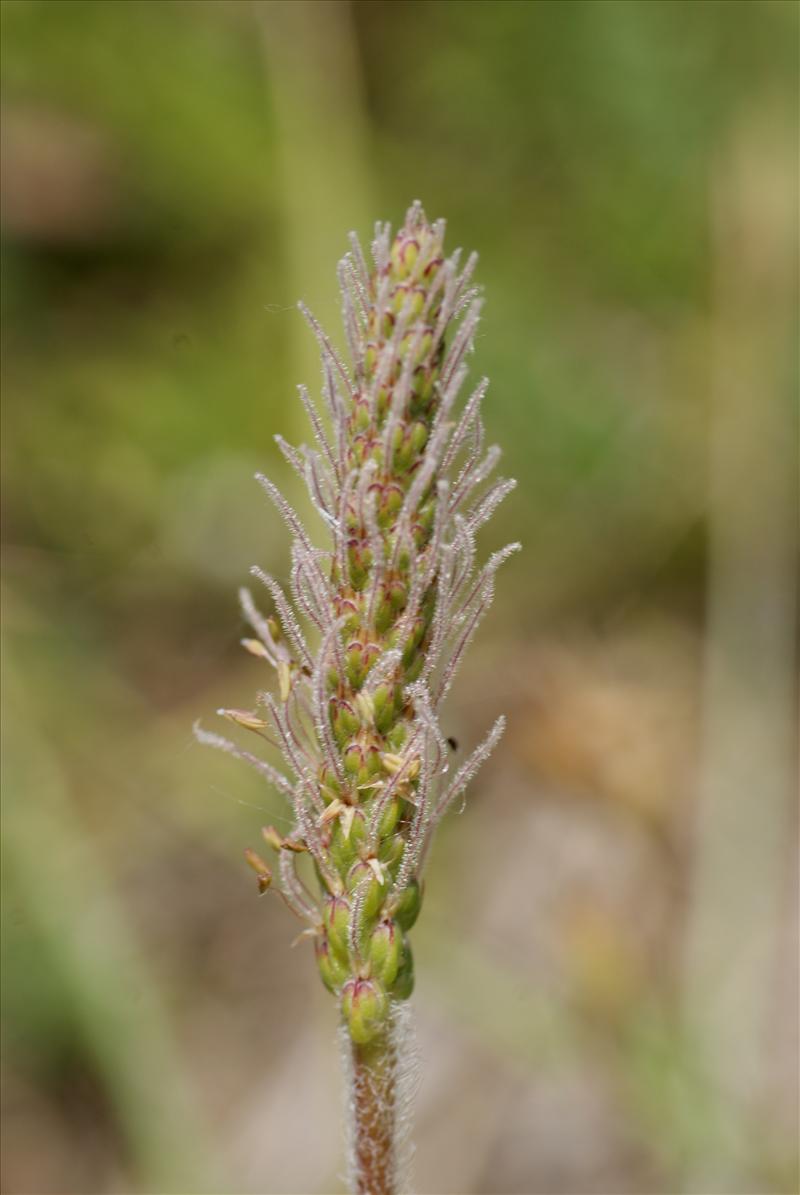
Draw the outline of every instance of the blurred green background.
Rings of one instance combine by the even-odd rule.
[[[297,298],[337,329],[335,266],[353,226],[367,239],[374,219],[399,221],[412,198],[449,220],[449,243],[479,250],[487,304],[472,371],[492,377],[485,418],[520,486],[485,534],[485,550],[522,539],[447,714],[463,752],[502,709],[511,718],[506,741],[438,840],[416,941],[422,1082],[417,1115],[417,1187],[423,1192],[757,1195],[797,1191],[796,510],[798,8],[788,0],[355,1],[2,0],[4,822],[3,847],[3,1191],[28,1193],[329,1192],[341,1190],[335,1013],[281,904],[256,898],[240,855],[281,808],[250,774],[192,744],[191,723],[222,705],[249,707],[258,677],[242,652],[235,592],[253,561],[285,575],[288,539],[251,477],[261,467],[301,502],[272,437],[309,438],[293,386],[320,376]]]

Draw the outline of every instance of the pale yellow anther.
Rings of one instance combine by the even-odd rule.
[[[260,640],[254,639],[241,639],[241,644],[250,654],[270,661],[270,657],[268,652],[264,645]]]
[[[390,753],[385,753],[381,755],[381,761],[385,770],[391,774],[394,774],[402,768],[405,762],[402,756]]]
[[[256,731],[264,729],[268,726],[267,722],[250,711],[235,709],[219,709],[217,713],[231,721],[246,728]]]
[[[277,665],[279,688],[279,698],[282,703],[287,703],[291,690],[291,674],[289,664],[284,660],[280,660]]]
[[[412,761],[408,762],[406,758],[402,756],[390,753],[386,753],[381,756],[381,761],[385,770],[393,775],[403,769],[405,770],[405,779],[409,781],[416,779],[420,771],[420,761],[419,757],[415,757]]]
[[[362,722],[368,725],[372,725],[374,718],[374,702],[371,696],[361,691],[356,694],[354,700],[355,705]]]
[[[277,851],[281,849],[284,841],[282,837],[274,827],[270,825],[262,828],[262,836],[267,844]]]
[[[343,802],[337,798],[334,798],[317,820],[319,825],[324,825],[338,817],[345,806]]]
[[[384,787],[384,780],[377,780],[356,786],[358,792],[368,791]]]

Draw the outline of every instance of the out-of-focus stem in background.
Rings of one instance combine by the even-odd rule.
[[[3,818],[4,876],[11,884],[66,999],[75,1042],[91,1058],[107,1089],[143,1190],[174,1191],[191,1182],[193,1192],[219,1192],[224,1190],[185,1072],[156,977],[136,939],[134,927],[115,891],[114,879],[96,836],[84,828],[71,800],[61,761],[49,739],[24,678],[24,663],[10,638],[3,651],[4,731],[3,767],[5,800]],[[13,601],[15,617],[23,627],[32,613]]]
[[[374,211],[366,159],[367,128],[363,105],[360,68],[350,6],[345,0],[329,0],[324,5],[308,0],[266,0],[253,5],[262,36],[274,128],[275,149],[281,184],[276,188],[281,216],[288,293],[304,297],[325,327],[339,326],[338,302],[327,264],[344,254],[343,228],[369,232],[370,211]],[[320,373],[316,345],[300,317],[289,319],[290,376],[315,388]],[[296,410],[302,438],[308,435],[301,407],[287,395],[287,410]]]
[[[687,948],[687,1011],[715,1085],[735,1115],[764,1109],[770,1081],[768,1059],[793,1054],[790,1042],[782,1048],[769,1036],[777,1001],[793,998],[775,984],[780,951],[798,949],[791,927],[796,840],[793,792],[796,785],[797,422],[790,396],[792,363],[786,355],[797,282],[796,254],[786,251],[793,244],[797,207],[787,130],[768,109],[739,125],[719,160],[711,190],[714,257],[709,486],[709,556],[703,738]],[[691,1177],[692,1189],[708,1189],[744,1176],[719,1172],[719,1156]]]

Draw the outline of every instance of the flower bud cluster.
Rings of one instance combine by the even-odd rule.
[[[488,480],[500,453],[485,446],[480,404],[487,385],[484,381],[456,411],[481,304],[469,285],[476,257],[460,268],[460,252],[444,258],[444,222],[429,223],[419,203],[412,206],[398,234],[378,225],[369,267],[356,239],[339,269],[350,369],[311,315],[303,309],[322,350],[324,415],[301,387],[316,445],[294,448],[278,439],[282,452],[302,480],[331,537],[329,549],[317,548],[296,513],[267,478],[258,477],[293,533],[290,598],[273,578],[254,570],[271,595],[276,612],[265,619],[246,590],[241,593],[243,611],[257,638],[243,640],[244,648],[276,669],[277,693],[260,694],[261,711],[220,710],[229,720],[281,748],[290,776],[221,736],[197,729],[198,738],[244,759],[287,797],[296,826],[286,838],[268,826],[263,839],[277,854],[277,874],[252,850],[246,854],[262,892],[273,886],[310,929],[321,979],[338,1000],[353,1041],[366,1044],[382,1031],[392,1001],[408,998],[414,983],[409,934],[422,904],[421,874],[434,827],[466,786],[503,731],[503,718],[455,774],[449,777],[449,749],[437,715],[471,637],[492,600],[496,568],[519,545],[510,545],[476,570],[475,536],[514,483]],[[297,869],[303,853],[313,862],[314,884]]]

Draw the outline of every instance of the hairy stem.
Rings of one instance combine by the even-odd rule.
[[[396,1084],[397,1054],[391,1030],[387,1030],[371,1042],[362,1045],[351,1041],[351,1106],[353,1119],[352,1136],[354,1191],[359,1195],[396,1195]]]

